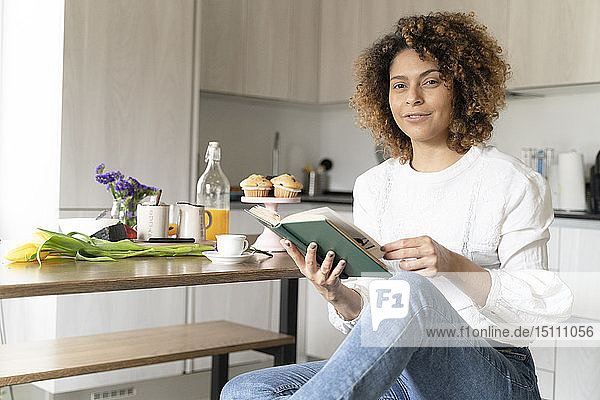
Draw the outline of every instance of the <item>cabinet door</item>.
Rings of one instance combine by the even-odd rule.
[[[536,370],[535,372],[538,379],[538,387],[540,394],[541,398],[545,400],[554,400],[554,373],[549,371],[541,370]]]
[[[289,78],[290,34],[290,22],[291,0],[253,0],[248,2],[246,39],[247,49],[245,76],[246,86],[245,95],[256,96],[285,99],[288,97]]]
[[[413,1],[401,1],[385,0],[374,3],[368,0],[361,0],[360,35],[359,44],[361,49],[365,48],[373,42],[384,35],[393,32],[396,24],[399,18],[410,15],[415,14],[415,6]]]
[[[556,348],[556,363],[555,382],[554,399],[598,399],[600,391],[600,381],[598,378],[598,365],[600,365],[600,348],[594,347],[580,348],[572,347]]]
[[[560,227],[560,247],[559,252],[560,262],[560,276],[572,291],[574,296],[573,315],[578,317],[589,318],[600,320],[600,295],[598,291],[600,284],[600,246],[600,229],[574,228]]]
[[[325,359],[330,357],[345,338],[345,335],[331,325],[328,318],[328,308],[327,303],[321,295],[317,291],[311,282],[307,282],[306,305],[306,315],[305,323],[306,329],[305,350],[307,356]]]
[[[514,77],[510,83],[510,87],[524,87],[592,82],[600,80],[600,42],[596,39],[600,33],[600,3],[596,0],[511,0],[509,22],[509,50]]]
[[[260,282],[249,282],[213,285],[205,285],[194,288],[195,296],[195,310],[196,322],[201,322],[219,320],[225,320],[267,330],[278,331],[278,325],[273,325],[272,315],[276,312],[271,299],[277,281],[262,281]],[[269,360],[270,356],[258,352],[248,351],[231,353],[229,362],[233,365],[252,362]],[[196,370],[209,368],[211,363],[210,356],[197,359],[194,366]]]
[[[112,1],[70,0],[65,2],[64,73],[61,155],[60,206],[71,208],[110,207],[112,199],[103,186],[94,181],[94,169],[101,161],[110,169],[118,169],[146,184],[161,187],[167,202],[188,198],[192,87],[194,0],[173,2],[166,0],[118,0]]]
[[[245,40],[247,0],[202,0],[201,7],[201,67],[200,86],[202,90],[222,92],[243,95],[245,88]]]
[[[437,11],[462,12],[474,12],[478,22],[484,24],[501,45],[505,45],[507,42],[508,0],[483,1],[477,0],[421,0],[414,1],[416,13],[425,14]]]
[[[353,92],[353,80],[352,69],[353,63],[360,51],[359,38],[359,28],[360,0],[329,0],[321,2],[321,32],[319,101],[323,103],[347,102]]]
[[[290,63],[289,67],[290,75],[288,99],[295,101],[316,103],[318,99],[318,87],[319,81],[318,77],[319,65],[319,36],[320,0],[292,0],[291,5],[291,26],[290,49]]]

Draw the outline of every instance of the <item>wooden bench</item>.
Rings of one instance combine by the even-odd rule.
[[[275,364],[280,364],[284,346],[295,343],[294,336],[274,332],[225,321],[212,321],[203,323],[162,327],[66,338],[0,345],[0,386],[28,383],[41,380],[52,379],[159,363],[208,356],[213,356],[212,372],[211,399],[218,399],[221,390],[228,378],[228,353],[246,350],[257,350],[276,356]]]

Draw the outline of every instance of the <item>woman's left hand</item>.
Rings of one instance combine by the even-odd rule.
[[[408,271],[412,271],[424,276],[434,276],[441,272],[453,272],[453,266],[452,259],[456,254],[441,245],[428,236],[421,236],[419,237],[402,239],[383,245],[381,250],[385,252],[384,259],[389,260],[404,260],[399,263],[400,268]]]

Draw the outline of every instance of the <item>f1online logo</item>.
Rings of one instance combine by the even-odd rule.
[[[377,331],[381,322],[386,319],[404,318],[408,313],[408,302],[410,294],[410,286],[408,282],[401,280],[374,280],[369,285],[369,290],[371,302],[372,324],[373,330]]]

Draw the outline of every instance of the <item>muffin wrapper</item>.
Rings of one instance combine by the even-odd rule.
[[[280,198],[292,198],[297,197],[298,193],[302,190],[300,189],[296,189],[279,186],[274,186],[274,196]]]
[[[269,195],[271,188],[269,187],[242,187],[245,196],[250,197],[266,197]]]

